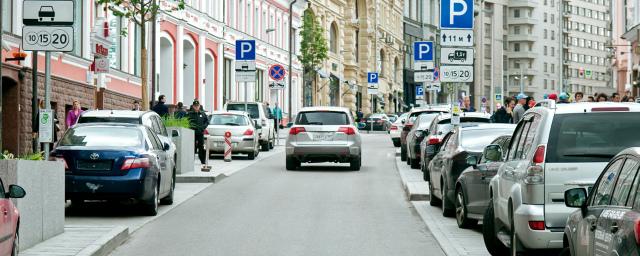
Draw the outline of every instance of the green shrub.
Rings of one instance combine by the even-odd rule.
[[[162,118],[163,120],[164,125],[167,127],[178,127],[190,129],[190,123],[188,119],[189,118],[176,118],[172,116],[167,116]]]
[[[0,160],[10,160],[14,159],[25,160],[29,160],[38,161],[45,160],[44,156],[44,152],[39,152],[35,153],[27,154],[17,157],[13,154],[6,150],[1,154],[0,155]]]

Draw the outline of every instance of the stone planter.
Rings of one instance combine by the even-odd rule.
[[[176,170],[177,174],[181,174],[194,171],[194,163],[195,159],[194,144],[195,142],[194,131],[190,129],[178,127],[167,127],[168,132],[177,148],[176,151],[177,158],[176,161]],[[175,135],[176,131],[178,136],[172,136]]]
[[[20,213],[20,250],[22,251],[48,239],[64,232],[65,210],[65,175],[64,164],[60,162],[50,161],[6,160],[0,160],[0,176],[2,179],[6,190],[10,184],[16,184],[22,186],[26,192],[26,197],[19,199],[13,199]]]

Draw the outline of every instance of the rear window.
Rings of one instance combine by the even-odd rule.
[[[78,121],[78,123],[120,123],[137,124],[141,124],[141,120],[140,118],[136,118],[114,117],[87,117],[81,116]]]
[[[462,139],[462,147],[469,151],[478,152],[482,152],[486,146],[490,145],[495,139],[501,136],[513,133],[513,129],[485,129],[481,130],[463,130],[461,135]]]
[[[103,127],[78,127],[70,129],[59,142],[59,146],[75,146],[98,147],[138,147],[142,145],[142,134],[139,129],[131,127]]]
[[[319,111],[317,112],[303,112],[298,115],[296,122],[297,125],[349,125],[350,123],[348,115],[346,113],[342,112]]]
[[[547,146],[547,162],[608,162],[611,158],[624,149],[640,145],[640,133],[637,132],[640,125],[640,113],[632,112],[608,112],[610,113],[568,114],[556,115],[553,122]]]
[[[227,115],[219,114],[221,115],[215,114],[217,115],[212,115],[210,119],[210,124],[213,125],[218,125],[239,126],[246,126],[247,122],[244,116],[237,115],[233,115],[229,114]]]
[[[258,106],[257,104],[247,104],[248,111],[245,110],[245,104],[237,103],[233,103],[235,104],[228,104],[227,107],[227,111],[243,111],[248,112],[249,116],[253,119],[257,119],[260,118]]]

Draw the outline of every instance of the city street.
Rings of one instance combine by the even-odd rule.
[[[395,151],[386,134],[363,134],[363,165],[361,171],[353,172],[337,165],[305,167],[297,171],[284,171],[284,152],[266,159],[237,173],[216,186],[211,186],[178,207],[136,231],[126,243],[110,255],[423,255],[444,255],[428,229],[406,198],[395,165]]]

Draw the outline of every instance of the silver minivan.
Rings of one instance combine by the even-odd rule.
[[[295,121],[289,132],[286,143],[286,170],[294,170],[300,167],[302,163],[332,162],[341,163],[349,163],[352,170],[359,170],[361,166],[361,138],[358,129],[354,124],[354,120],[349,110],[345,108],[335,107],[310,107],[301,109],[296,117]]]
[[[508,149],[504,149],[506,159],[491,182],[489,188],[491,200],[483,220],[483,234],[487,249],[494,255],[505,255],[509,249],[510,256],[529,249],[558,249],[563,247],[563,235],[567,218],[574,210],[564,204],[564,190],[579,187],[590,189],[610,159],[623,149],[640,144],[640,133],[636,132],[640,124],[640,104],[630,103],[591,103],[557,104],[553,101],[545,100],[526,112],[517,126]]]

